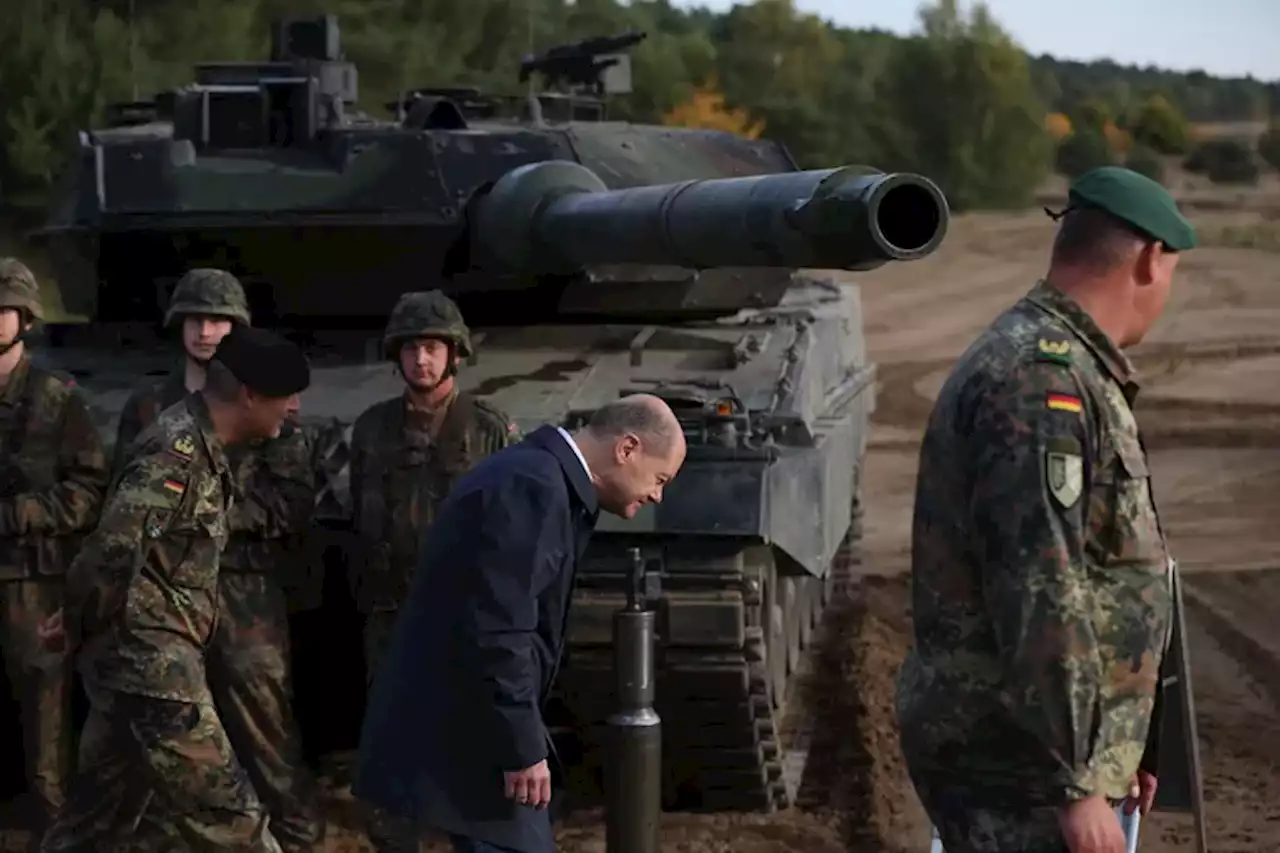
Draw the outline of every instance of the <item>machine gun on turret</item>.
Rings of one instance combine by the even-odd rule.
[[[519,78],[521,83],[527,82],[534,72],[542,74],[549,89],[561,83],[571,90],[600,97],[608,93],[630,92],[630,57],[623,53],[647,37],[645,32],[630,32],[616,36],[600,36],[588,38],[578,42],[554,47],[537,56],[527,56],[521,63]]]

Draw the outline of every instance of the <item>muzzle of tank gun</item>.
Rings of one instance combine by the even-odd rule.
[[[686,268],[755,267],[869,270],[891,261],[915,260],[929,255],[941,244],[949,223],[950,211],[942,191],[926,177],[908,173],[885,174],[856,166],[735,178],[702,180],[611,190],[590,169],[571,161],[547,161],[519,167],[500,178],[487,193],[472,200],[470,218],[473,260],[492,271],[522,274],[572,274],[594,265],[639,264],[681,266]]]

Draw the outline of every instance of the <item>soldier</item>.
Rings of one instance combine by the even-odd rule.
[[[255,788],[271,811],[273,833],[285,851],[310,849],[324,834],[315,799],[315,784],[305,764],[300,737],[293,714],[288,617],[289,604],[307,597],[305,535],[318,487],[311,431],[301,429],[290,417],[277,436],[226,449],[238,497],[228,517],[229,538],[222,556],[218,583],[222,606],[208,661],[208,680],[224,727]],[[122,412],[116,449],[116,470],[128,460],[128,444],[164,410],[204,384],[207,365],[219,341],[236,324],[252,324],[242,286],[231,273],[214,269],[193,269],[177,283],[165,320],[169,327],[180,319],[185,361],[162,382],[144,384],[133,393]],[[286,603],[286,587],[292,594]]]
[[[206,655],[219,616],[218,559],[227,539],[236,486],[223,447],[276,435],[310,380],[306,360],[294,345],[262,330],[237,326],[220,341],[202,389],[165,411],[139,435],[109,497],[99,525],[69,570],[66,608],[43,628],[47,643],[79,649],[79,665],[92,706],[82,737],[79,766],[63,809],[42,842],[41,850],[222,851],[279,851],[264,810],[220,722],[206,678]]]
[[[1172,615],[1170,560],[1152,496],[1147,459],[1132,410],[1138,379],[1123,350],[1141,341],[1165,307],[1179,253],[1195,246],[1195,233],[1161,185],[1126,169],[1107,167],[1087,172],[1072,185],[1046,278],[994,322],[961,358],[940,392],[922,443],[913,529],[914,646],[899,675],[897,704],[901,741],[911,778],[949,853],[1124,853],[1124,837],[1112,803],[1130,797],[1150,809],[1155,779],[1141,769]]]
[[[404,394],[375,404],[360,415],[352,428],[350,482],[354,529],[360,541],[354,579],[356,601],[365,618],[365,655],[367,676],[371,684],[417,561],[420,539],[455,479],[471,468],[477,461],[515,441],[515,427],[502,413],[455,387],[456,368],[472,352],[470,334],[455,303],[438,290],[403,294],[392,311],[383,338],[384,354],[395,364],[406,384]],[[416,849],[413,833],[381,813],[375,813],[369,829],[370,839],[380,851]]]
[[[41,316],[39,290],[30,269],[13,258],[0,258],[0,441],[4,450],[0,456],[0,645],[8,678],[20,705],[28,786],[36,801],[41,830],[62,804],[71,755],[70,701],[73,671],[70,656],[42,648],[38,628],[62,606],[64,573],[80,538],[96,521],[109,475],[104,449],[84,401],[71,384],[31,364],[23,338]]]
[[[203,386],[205,370],[220,340],[236,323],[251,325],[247,300],[241,284],[231,273],[219,269],[195,268],[184,274],[175,287],[164,320],[167,329],[180,322],[181,343],[185,357],[181,365],[160,383],[148,382],[139,386],[127,400],[122,410],[115,443],[113,469],[117,473],[121,470],[130,444],[160,413]]]

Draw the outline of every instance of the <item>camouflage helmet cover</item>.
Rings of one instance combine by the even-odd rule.
[[[403,293],[391,312],[383,338],[384,351],[391,360],[398,358],[398,346],[408,340],[426,337],[443,339],[452,342],[461,356],[465,357],[471,355],[471,343],[469,330],[456,303],[440,290]]]
[[[0,308],[13,308],[29,312],[35,320],[43,316],[39,290],[34,274],[25,264],[15,258],[5,257],[0,259]]]
[[[175,286],[164,321],[166,327],[170,326],[176,318],[186,315],[205,315],[225,317],[247,326],[252,324],[246,296],[239,280],[232,274],[223,270],[208,268],[194,268],[185,273]]]

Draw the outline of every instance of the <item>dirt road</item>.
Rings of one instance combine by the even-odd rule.
[[[1274,390],[1280,359],[1280,257],[1260,251],[1207,245],[1184,257],[1168,316],[1133,356],[1145,379],[1137,408],[1149,445],[1162,519],[1188,578],[1189,628],[1213,853],[1280,851],[1280,741],[1280,640],[1273,639],[1274,610],[1280,607],[1280,573],[1247,570],[1280,565],[1280,502],[1273,495],[1280,470],[1280,403]],[[930,259],[861,276],[871,352],[881,367],[881,389],[868,463],[862,584],[830,614],[812,675],[822,700],[805,789],[806,806],[780,815],[663,816],[664,849],[685,853],[838,853],[922,853],[928,849],[928,826],[902,771],[892,717],[892,678],[906,649],[909,620],[905,577],[917,442],[934,394],[953,361],[983,325],[1030,286],[1043,270],[1053,225],[1040,213],[968,216],[955,221],[943,249]],[[1144,827],[1143,853],[1193,851],[1189,819],[1157,814]],[[351,803],[336,794],[329,810],[333,823],[326,851],[366,850]],[[603,853],[603,834],[597,815],[577,814],[560,829],[564,853]],[[1199,223],[1212,244],[1226,214],[1207,214]]]

